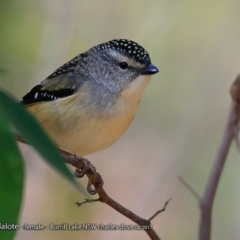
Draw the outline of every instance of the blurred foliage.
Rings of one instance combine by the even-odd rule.
[[[10,225],[14,224],[18,224],[20,208],[21,206],[23,193],[24,173],[24,166],[22,157],[16,145],[16,143],[10,131],[10,126],[8,122],[0,115],[0,171],[0,217],[1,229],[5,227],[5,223]],[[14,227],[9,230],[0,230],[0,239],[11,240],[14,236],[16,232]]]
[[[0,239],[11,240],[16,232],[15,228],[11,226],[13,224],[18,224],[20,210],[23,194],[24,172],[23,173],[24,166],[23,161],[10,127],[10,122],[23,138],[30,144],[35,147],[48,163],[52,166],[75,186],[79,190],[86,195],[85,189],[77,184],[73,176],[65,165],[63,160],[54,144],[50,141],[42,129],[38,125],[37,121],[20,105],[4,92],[0,90],[0,169],[0,215],[0,223],[2,224],[1,228],[5,229],[5,224],[10,225],[11,230],[0,230]]]
[[[126,134],[112,147],[102,152],[88,157],[104,178],[106,189],[112,197],[141,215],[149,216],[158,209],[170,197],[174,198],[165,212],[152,222],[160,236],[165,239],[197,239],[199,213],[198,204],[188,191],[178,181],[176,176],[181,175],[200,194],[202,193],[224,128],[230,104],[229,87],[240,70],[240,26],[240,2],[236,0],[211,0],[207,1],[173,0],[133,1],[54,0],[50,1],[10,0],[0,0],[0,69],[6,69],[6,73],[0,75],[0,85],[19,98],[37,83],[41,81],[62,64],[76,55],[99,43],[116,38],[129,38],[144,46],[150,54],[153,63],[160,68],[160,73],[153,78],[143,97],[138,114]],[[66,222],[129,223],[126,219],[108,208],[97,203],[82,207],[77,211],[70,203],[81,200],[75,190],[57,177],[50,169],[36,161],[27,160],[34,158],[24,146],[24,154],[27,162],[28,180],[22,222]],[[240,231],[238,226],[240,221],[239,194],[238,182],[240,178],[238,171],[240,167],[239,156],[234,146],[229,155],[217,193],[213,215],[213,239],[239,239]],[[17,239],[79,239],[79,235],[82,239],[146,239],[145,233],[141,232],[108,231],[78,232],[49,231],[33,232],[20,231]],[[36,209],[32,204],[33,196],[39,207]],[[53,195],[53,190],[55,198],[49,200],[49,194]],[[35,190],[36,184],[39,189]]]

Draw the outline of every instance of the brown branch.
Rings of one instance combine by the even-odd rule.
[[[97,193],[100,197],[98,199],[92,200],[85,199],[85,201],[81,203],[75,203],[79,206],[85,203],[93,202],[94,201],[98,201],[102,202],[106,204],[125,216],[130,219],[137,224],[144,227],[144,229],[148,235],[152,240],[161,240],[157,234],[152,227],[151,222],[152,219],[165,210],[170,200],[170,199],[166,202],[162,210],[157,211],[149,220],[143,218],[137,215],[121,205],[117,202],[108,196],[103,187],[103,181],[100,174],[96,170],[96,169],[87,159],[74,155],[63,150],[60,150],[61,155],[64,157],[66,163],[70,164],[76,168],[75,175],[77,177],[83,177],[85,173],[89,180],[87,189],[89,193],[93,195]],[[26,141],[19,136],[17,134],[15,137],[19,142],[26,143]],[[95,189],[90,188],[93,185]]]
[[[212,210],[214,199],[219,181],[229,150],[232,142],[234,138],[237,139],[238,132],[239,128],[240,110],[240,74],[234,82],[231,87],[230,92],[233,100],[231,106],[228,118],[223,137],[221,142],[215,159],[207,182],[204,194],[200,202],[200,213],[201,211],[199,230],[199,240],[210,240],[211,234]]]
[[[232,102],[228,118],[223,137],[221,142],[216,156],[205,188],[204,196],[201,198],[191,186],[183,179],[180,176],[179,179],[184,186],[196,197],[199,202],[200,206],[200,213],[199,236],[199,240],[210,240],[211,238],[212,209],[216,192],[219,182],[220,178],[231,144],[234,139],[237,147],[240,152],[239,130],[240,114],[240,73],[230,88],[230,93],[233,101]]]
[[[236,117],[235,111],[236,109],[236,105],[233,101],[230,112],[228,120],[222,140],[211,170],[205,189],[205,193],[200,202],[200,209],[201,213],[199,231],[199,240],[210,240],[211,232],[212,207],[213,205],[214,199],[219,181],[227,156],[229,150],[234,136],[234,133]]]
[[[152,227],[150,221],[142,218],[129,210],[121,205],[117,202],[108,196],[104,189],[103,188],[103,181],[99,173],[95,171],[95,169],[90,162],[88,162],[89,168],[85,173],[89,180],[91,184],[95,187],[96,191],[99,196],[99,201],[103,202],[117,211],[133,221],[134,222],[141,226],[147,226],[148,229],[145,230],[148,235],[151,239],[156,240],[160,239]],[[70,157],[69,159],[65,154],[65,156],[66,162],[77,168],[77,171],[81,165],[83,169],[82,162],[83,161],[79,161],[77,156],[74,156],[68,153]]]

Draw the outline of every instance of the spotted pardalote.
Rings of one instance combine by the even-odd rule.
[[[86,52],[79,55],[74,58],[60,67],[44,80],[33,88],[22,98],[21,103],[35,116],[46,131],[61,149],[76,154],[80,156],[84,156],[106,148],[115,142],[127,129],[134,117],[138,108],[141,97],[150,79],[150,75],[157,73],[158,69],[152,63],[149,55],[144,48],[135,42],[124,39],[117,39],[95,46]]]

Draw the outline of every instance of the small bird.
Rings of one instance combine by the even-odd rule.
[[[84,156],[104,149],[116,142],[128,128],[134,117],[138,108],[141,97],[150,79],[150,75],[158,73],[158,68],[153,65],[149,56],[145,49],[135,42],[124,39],[116,39],[93,47],[84,53],[80,54],[60,67],[44,80],[33,88],[21,99],[21,103],[34,115],[45,130],[57,145],[61,149],[80,156]]]

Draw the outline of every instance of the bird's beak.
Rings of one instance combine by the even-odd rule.
[[[141,75],[151,75],[155,74],[159,72],[158,68],[152,64],[149,64],[141,73]]]

